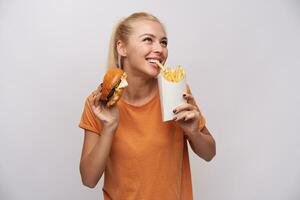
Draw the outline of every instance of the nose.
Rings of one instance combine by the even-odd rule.
[[[160,42],[157,42],[153,43],[153,51],[157,53],[162,53],[163,49],[163,48]]]

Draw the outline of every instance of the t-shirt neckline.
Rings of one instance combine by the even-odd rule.
[[[130,104],[131,103],[126,102],[123,98],[123,97],[120,98],[120,102],[125,105],[130,107],[138,109],[147,107],[149,105],[153,102],[158,98],[159,98],[159,89],[157,89],[156,93],[150,100],[143,104],[138,106]]]

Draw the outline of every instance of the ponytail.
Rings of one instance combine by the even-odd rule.
[[[120,25],[122,21],[120,19],[120,21],[116,23],[116,24],[113,28],[113,30],[110,38],[109,49],[107,63],[107,69],[111,67],[116,67],[121,68],[119,61],[120,60],[120,56],[118,54],[116,46],[116,33],[119,28]]]

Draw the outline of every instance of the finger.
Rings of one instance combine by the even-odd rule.
[[[192,111],[181,111],[183,112],[179,113],[176,115],[175,116],[173,119],[175,121],[179,121],[184,120],[188,113]]]
[[[184,93],[183,96],[184,99],[189,100],[194,100],[194,98],[191,94],[187,93]]]
[[[195,112],[190,112],[186,114],[184,121],[192,120],[197,118],[197,113]]]
[[[197,110],[196,106],[193,105],[188,103],[184,103],[186,104],[183,104],[177,107],[172,111],[176,114],[185,110],[186,111]]]
[[[94,96],[94,104],[97,108],[98,107],[100,103],[100,99],[101,93],[98,93],[98,94]]]
[[[97,106],[97,102],[96,101],[97,95],[95,93],[93,96],[92,102],[92,106],[96,106],[95,107]]]
[[[92,110],[95,115],[97,108],[95,105],[91,105]]]
[[[92,97],[94,97],[99,93],[98,89],[94,90],[92,93]]]
[[[100,93],[102,91],[103,83],[101,83],[97,88]]]
[[[100,101],[99,100],[99,104],[98,108],[100,112],[105,112],[106,106]]]

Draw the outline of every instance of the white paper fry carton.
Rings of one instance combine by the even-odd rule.
[[[173,111],[176,107],[182,104],[186,103],[186,101],[183,97],[183,94],[186,93],[186,78],[185,78],[179,82],[175,83],[167,80],[160,74],[159,73],[158,78],[160,97],[161,108],[162,114],[162,118],[164,122],[168,121],[173,119],[175,115]]]

